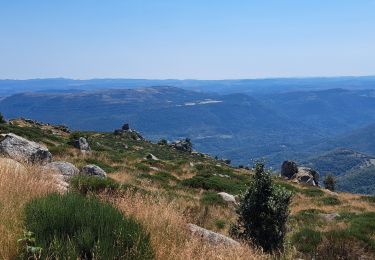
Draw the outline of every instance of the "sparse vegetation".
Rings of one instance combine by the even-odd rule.
[[[77,175],[79,176],[74,176],[70,181],[71,188],[73,191],[77,191],[82,194],[92,193],[96,193],[106,191],[114,191],[120,188],[120,185],[116,182],[110,178],[100,178],[93,176],[85,176]]]

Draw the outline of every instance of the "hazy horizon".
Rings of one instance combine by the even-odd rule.
[[[61,2],[36,0],[20,2],[10,1],[0,3],[0,31],[2,38],[0,45],[0,78],[9,79],[53,78],[60,77],[78,79],[102,78],[179,79],[233,79],[315,77],[333,77],[346,75],[359,76],[375,74],[375,5],[374,0],[361,0],[304,1],[290,0],[247,1],[239,0],[230,2],[221,0],[215,2],[166,0],[160,1],[143,0],[77,1],[69,0]]]

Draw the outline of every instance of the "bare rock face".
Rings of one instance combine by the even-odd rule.
[[[292,161],[284,161],[281,167],[281,175],[289,179],[293,177],[298,171],[298,168],[296,163]]]
[[[106,172],[98,166],[96,165],[90,164],[92,165],[87,165],[82,168],[81,173],[82,175],[86,175],[93,176],[101,178],[106,178],[107,176]]]
[[[76,148],[81,150],[82,151],[91,151],[91,150],[90,146],[86,138],[82,137],[78,138],[78,139],[74,141],[74,147],[76,147]]]
[[[221,197],[225,202],[230,203],[237,204],[235,197],[235,196],[232,195],[224,192],[222,192],[218,193],[219,197],[220,195]]]
[[[37,164],[46,164],[52,161],[52,155],[45,146],[39,144],[28,140],[24,138],[11,133],[7,134],[1,135],[0,148],[0,154],[20,162],[26,163]]]
[[[221,234],[216,233],[212,231],[205,229],[193,224],[188,224],[187,226],[190,232],[194,235],[200,236],[202,239],[213,245],[220,245],[220,244],[228,246],[239,246],[240,244],[236,241],[232,239]]]

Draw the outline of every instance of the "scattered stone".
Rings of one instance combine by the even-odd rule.
[[[77,138],[79,139],[74,140],[74,147],[81,150],[82,151],[86,151],[84,152],[91,151],[90,145],[89,144],[86,138],[82,137]]]
[[[298,172],[297,164],[295,162],[291,161],[284,161],[281,167],[281,174],[282,176],[287,178],[290,179]]]
[[[194,167],[196,165],[192,162],[189,163],[190,167]]]
[[[221,197],[225,202],[230,203],[237,204],[235,197],[233,195],[223,192],[218,193],[219,197],[220,195]]]
[[[146,159],[150,160],[159,161],[159,159],[154,155],[150,153],[146,155]]]
[[[125,133],[129,133],[131,134],[130,137],[134,140],[139,141],[144,140],[143,136],[138,132],[130,128],[129,124],[127,123],[125,123],[122,127],[121,129],[116,129],[114,132],[115,135],[121,135]]]
[[[339,217],[341,216],[337,213],[329,213],[327,214],[323,213],[319,213],[319,216],[326,220],[327,221],[332,221]]]
[[[51,162],[52,158],[52,155],[45,146],[39,144],[28,140],[24,138],[11,133],[7,134],[2,134],[0,144],[0,154],[20,162],[35,164],[45,164]]]
[[[106,172],[98,166],[96,165],[91,164],[83,167],[81,171],[81,174],[86,175],[93,176],[101,178],[106,178],[107,176]]]
[[[218,245],[222,244],[228,246],[238,246],[241,244],[240,243],[230,238],[223,235],[200,227],[196,225],[188,223],[187,226],[190,232],[194,235],[200,236],[202,239],[213,245]]]
[[[150,170],[151,169],[155,171],[160,171],[160,169],[156,167],[150,166]]]

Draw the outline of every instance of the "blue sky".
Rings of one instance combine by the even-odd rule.
[[[375,0],[186,0],[66,0],[62,1],[40,0],[0,0],[0,78],[15,78],[19,79],[43,77],[94,78],[175,78],[218,79],[308,76],[366,75],[375,75]]]

